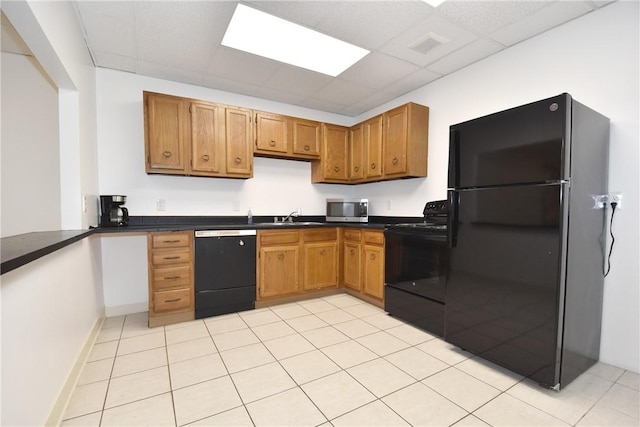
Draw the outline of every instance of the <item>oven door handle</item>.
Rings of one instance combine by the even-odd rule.
[[[447,239],[449,248],[455,248],[457,244],[458,209],[459,197],[458,192],[453,190],[448,190],[448,205],[447,228]]]

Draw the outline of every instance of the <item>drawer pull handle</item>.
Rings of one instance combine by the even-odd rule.
[[[167,280],[175,280],[180,278],[182,277],[178,275],[176,276],[165,276],[164,279]]]
[[[169,151],[164,151],[162,155],[164,156],[162,157],[168,158],[172,157],[172,153]]]
[[[181,241],[179,240],[164,240],[163,243],[178,243]]]
[[[304,149],[305,151],[309,151],[310,150],[310,146],[308,145],[304,145]]]
[[[397,165],[398,163],[398,158],[396,157],[394,157],[392,161],[393,166],[394,165]]]
[[[174,299],[166,300],[163,302],[167,303],[170,303],[177,302],[181,300],[181,298],[176,298]]]
[[[274,147],[276,146],[276,142],[273,140],[272,140],[269,142],[269,146]]]
[[[209,161],[209,157],[210,159],[209,155],[206,155],[206,154],[202,156],[202,159],[205,161]]]
[[[371,169],[374,170],[376,169],[376,164],[374,163],[371,164]]]
[[[164,257],[165,260],[171,260],[178,259],[181,257],[177,256],[172,256],[170,257]]]
[[[239,164],[241,163],[241,159],[240,157],[236,157],[234,160],[235,164]]]

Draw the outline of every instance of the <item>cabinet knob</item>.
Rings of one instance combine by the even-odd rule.
[[[336,173],[340,171],[340,167],[339,166],[336,166],[335,165],[334,170]]]
[[[278,259],[278,260],[282,261],[284,259],[284,255],[283,253],[279,253],[277,257]]]
[[[375,260],[376,256],[375,254],[370,254],[370,260]]]
[[[209,161],[209,157],[210,159],[209,155],[206,154],[202,156],[202,159],[205,161]]]
[[[242,160],[240,157],[236,157],[234,160],[235,164],[240,164]]]
[[[325,249],[321,249],[319,253],[320,253],[321,256],[324,256],[326,253]]]
[[[359,170],[359,166],[355,166],[354,168],[354,172],[358,172]]]
[[[374,170],[376,169],[376,164],[374,163],[371,164],[371,169]]]
[[[172,153],[169,151],[164,151],[162,155],[164,156],[162,157],[168,158],[172,157]]]
[[[396,157],[395,156],[392,160],[392,164],[395,165],[399,164],[398,163],[398,158]]]
[[[355,250],[354,249],[350,249],[350,253],[351,255],[355,255]]]
[[[308,145],[304,145],[304,149],[305,151],[309,151],[310,150],[310,146]]]
[[[270,140],[272,141],[269,141],[269,146],[274,147],[276,146],[276,142],[274,140]]]

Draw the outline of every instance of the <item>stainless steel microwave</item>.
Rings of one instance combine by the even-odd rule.
[[[368,216],[369,204],[368,199],[326,199],[326,221],[331,222],[351,222],[364,223],[368,222]]]

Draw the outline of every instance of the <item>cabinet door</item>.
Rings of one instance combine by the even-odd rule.
[[[366,245],[364,247],[364,266],[363,289],[364,293],[379,299],[383,299],[384,293],[384,248],[380,246]]]
[[[364,172],[365,168],[363,167],[364,153],[364,128],[362,123],[350,128],[349,155],[349,180],[359,180],[364,178]]]
[[[337,276],[338,256],[337,243],[334,241],[330,242],[316,242],[304,244],[304,290],[310,290],[331,287],[337,287]]]
[[[185,148],[185,108],[181,98],[145,93],[145,111],[146,127],[145,138],[147,153],[147,163],[146,172],[152,172],[186,173],[187,167]]]
[[[339,126],[324,124],[323,129],[324,168],[324,178],[330,180],[348,181],[347,164],[348,135],[348,128]]]
[[[288,295],[297,293],[299,290],[299,245],[284,245],[282,246],[264,246],[260,248],[259,273],[258,287],[259,297],[263,298]]]
[[[362,284],[362,269],[361,256],[362,246],[360,243],[345,241],[343,244],[343,284],[348,287],[361,292]]]
[[[408,131],[409,105],[407,104],[387,112],[383,114],[384,120],[384,171],[385,175],[402,174],[407,173],[407,153]]]
[[[293,144],[293,153],[308,156],[319,157],[320,153],[321,130],[321,126],[319,122],[295,118],[289,118],[291,125],[291,137]]]
[[[365,177],[366,179],[375,178],[381,178],[383,174],[382,166],[383,134],[383,123],[382,116],[378,116],[363,123],[363,131],[365,152],[366,172]]]
[[[220,172],[218,154],[220,145],[219,136],[218,109],[217,105],[192,102],[190,106],[191,120],[191,135],[192,153],[191,168],[193,172],[216,173]]]
[[[270,152],[274,154],[282,153],[286,154],[288,150],[287,143],[287,120],[286,116],[258,112],[256,115],[256,150]]]
[[[251,113],[249,110],[230,108],[226,108],[225,113],[226,162],[226,170],[228,174],[234,174],[251,177],[252,175],[253,154],[251,142],[252,135],[251,129]]]

